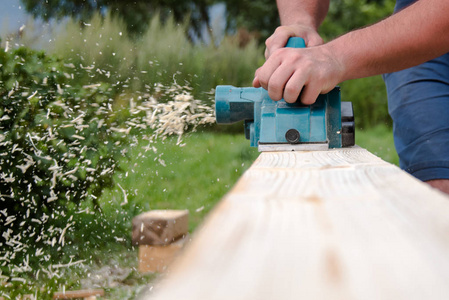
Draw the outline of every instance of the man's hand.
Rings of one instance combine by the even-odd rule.
[[[278,49],[285,47],[287,42],[290,37],[299,37],[303,38],[307,47],[317,46],[323,44],[323,41],[314,27],[310,26],[297,24],[285,26],[279,26],[271,36],[266,40],[265,45],[266,43],[265,58],[267,59]]]
[[[256,71],[253,83],[253,87],[262,87],[268,90],[270,98],[277,101],[283,98],[290,103],[296,102],[301,92],[301,101],[305,104],[312,104],[317,98],[319,93],[324,93],[330,91],[335,85],[328,87],[328,83],[324,87],[311,83],[309,76],[317,76],[324,77],[316,72],[309,72],[311,68],[316,68],[314,58],[307,56],[303,56],[308,52],[298,51],[289,51],[293,48],[286,49],[285,46],[290,37],[299,37],[303,38],[307,47],[322,45],[323,41],[314,27],[306,25],[295,24],[291,25],[278,27],[272,35],[265,42],[266,45],[265,56],[267,60],[263,66]]]
[[[253,87],[262,87],[266,89],[271,99],[277,101],[283,98],[287,102],[292,103],[296,102],[301,92],[301,102],[305,104],[309,105],[315,102],[319,94],[329,92],[341,81],[344,71],[343,65],[334,57],[332,51],[325,45],[315,47],[298,49],[296,48],[279,48],[272,53],[263,66],[256,71],[253,83]]]

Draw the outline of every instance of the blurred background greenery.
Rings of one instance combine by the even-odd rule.
[[[13,244],[4,234],[0,244],[0,296],[14,297],[24,294],[39,294],[39,299],[51,299],[51,292],[86,287],[85,278],[103,266],[111,264],[129,272],[114,285],[98,283],[106,289],[110,299],[132,299],[151,278],[136,273],[137,255],[130,242],[131,219],[139,213],[152,209],[188,209],[190,213],[190,231],[194,230],[204,217],[259,155],[244,138],[242,124],[226,127],[208,124],[187,132],[181,148],[176,137],[155,140],[146,138],[155,132],[145,121],[145,112],[134,108],[151,100],[162,103],[171,102],[174,96],[187,93],[208,106],[213,106],[213,91],[216,85],[251,86],[255,69],[263,63],[264,39],[279,25],[275,1],[195,0],[190,1],[44,0],[20,0],[20,4],[30,17],[24,26],[1,31],[0,94],[2,104],[0,113],[1,153],[11,153],[4,161],[3,178],[11,178],[9,184],[2,184],[0,209],[8,213],[0,214],[1,231],[17,235]],[[397,164],[398,160],[394,147],[384,85],[381,76],[342,82],[342,100],[353,102],[356,120],[356,143],[388,161]],[[391,14],[394,4],[393,0],[334,0],[320,32],[325,40],[330,40],[348,31],[374,22]],[[66,224],[71,224],[64,232],[64,242],[56,248],[52,241],[62,230],[45,236],[36,256],[36,236],[50,228],[65,228]],[[22,236],[24,225],[35,226],[27,221],[30,209],[46,221],[32,236]],[[82,262],[70,267],[53,267],[74,262]],[[36,163],[22,170],[31,157]],[[90,185],[76,185],[88,177]],[[158,152],[146,151],[150,143]],[[48,197],[58,199],[47,206]],[[76,132],[67,130],[75,122]],[[63,171],[55,174],[55,165]],[[20,156],[12,150],[21,148]],[[41,180],[34,187],[37,175]],[[51,160],[40,157],[45,153]]]

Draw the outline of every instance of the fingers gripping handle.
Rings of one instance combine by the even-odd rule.
[[[287,42],[287,43],[285,47],[292,48],[304,48],[306,47],[304,39],[300,37],[290,37]]]

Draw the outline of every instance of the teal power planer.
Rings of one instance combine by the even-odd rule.
[[[216,87],[215,98],[215,104],[216,120],[218,124],[228,124],[244,120],[245,135],[253,147],[258,147],[259,151],[290,151],[313,150],[326,150],[330,148],[340,148],[354,145],[354,116],[351,102],[342,102],[340,96],[340,88],[336,87],[328,93],[319,95],[315,103],[311,105],[304,105],[299,102],[290,104],[283,100],[277,101],[271,100],[266,89],[249,87],[240,88],[226,85]],[[305,44],[303,38],[289,38],[286,47],[304,48]]]

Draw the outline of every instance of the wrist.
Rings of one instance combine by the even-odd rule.
[[[292,1],[288,0],[276,0],[277,3],[281,24],[284,25],[300,24],[306,26],[313,27],[316,31],[324,19],[327,13],[329,8],[329,4],[330,0],[309,1],[309,0]]]
[[[332,75],[337,83],[338,84],[346,80],[354,79],[350,77],[351,72],[350,69],[351,68],[350,63],[350,58],[348,61],[348,53],[346,53],[347,46],[346,48],[339,40],[335,40],[321,46],[319,46],[323,48],[323,51],[328,58],[329,63],[332,65],[332,70],[334,70],[334,74]]]
[[[295,27],[304,28],[304,27],[312,29],[316,31],[318,30],[319,24],[313,17],[309,16],[295,16],[295,18],[291,19],[287,22],[282,22],[282,25],[287,26]]]

